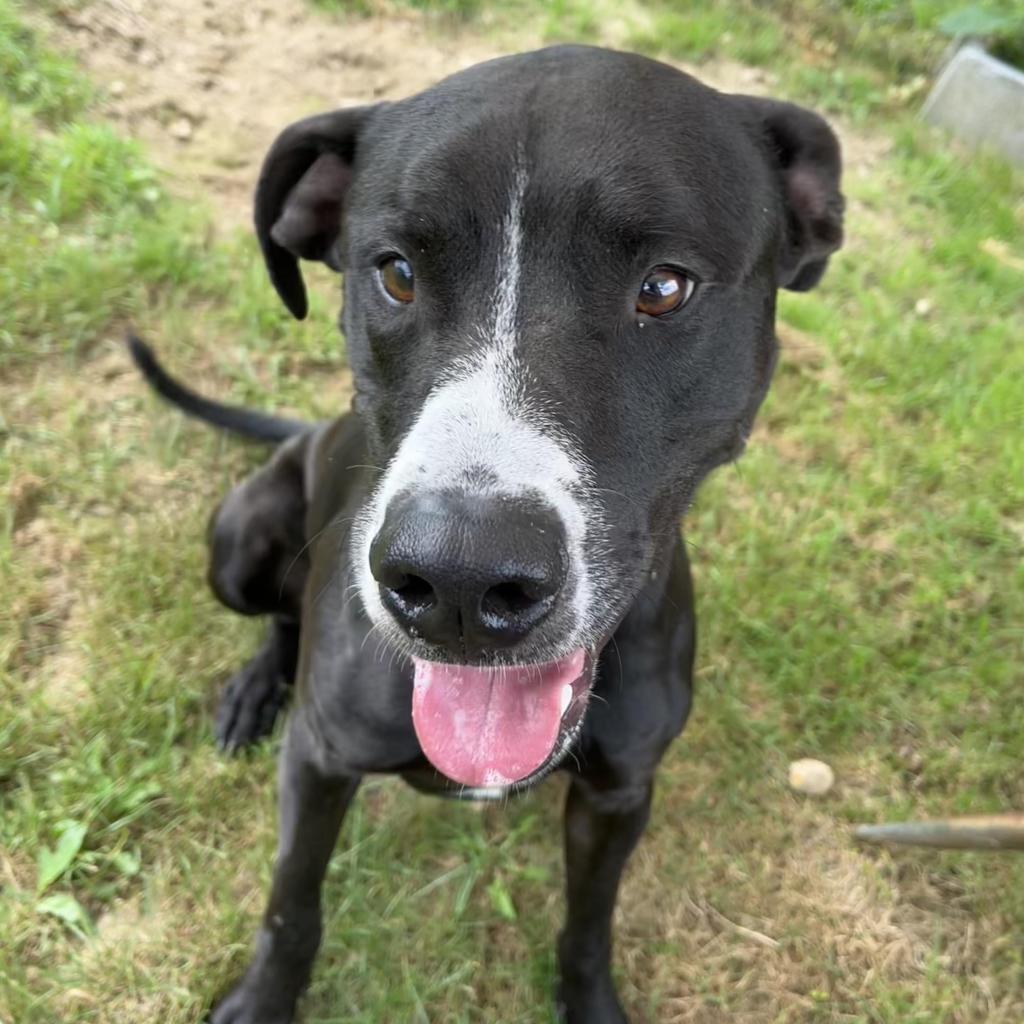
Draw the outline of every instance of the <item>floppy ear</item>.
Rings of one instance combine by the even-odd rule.
[[[306,291],[297,259],[321,260],[336,270],[340,269],[336,252],[344,200],[352,176],[359,134],[376,106],[365,106],[310,117],[286,128],[273,143],[264,161],[258,181],[255,200],[255,227],[270,279],[287,308],[298,319],[304,319],[308,310]]]
[[[797,105],[755,97],[737,97],[755,119],[755,124],[765,142],[769,157],[776,169],[786,210],[786,231],[778,266],[778,285],[792,290],[803,291],[813,288],[824,274],[829,256],[842,245],[844,200],[840,191],[841,157],[838,139],[822,117]]]

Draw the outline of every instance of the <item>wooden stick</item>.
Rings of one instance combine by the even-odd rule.
[[[1007,813],[995,815],[962,817],[928,822],[914,822],[859,826],[855,833],[857,839],[871,843],[921,846],[945,849],[996,851],[1015,850],[1024,852],[1024,813]]]

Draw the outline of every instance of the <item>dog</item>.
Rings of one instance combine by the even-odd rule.
[[[613,910],[623,869],[647,823],[656,766],[688,717],[695,646],[694,595],[679,524],[704,476],[742,452],[776,363],[775,310],[778,288],[803,291],[816,286],[843,237],[840,145],[822,117],[787,102],[720,93],[669,66],[632,54],[572,45],[502,58],[470,68],[411,98],[313,116],[285,129],[268,151],[255,194],[255,226],[271,282],[295,318],[308,312],[299,260],[321,261],[344,275],[342,324],[355,383],[354,413],[312,426],[210,402],[168,376],[143,344],[134,343],[135,358],[156,389],[191,414],[278,446],[272,458],[228,496],[211,520],[210,584],[226,606],[272,620],[267,642],[227,687],[217,717],[218,740],[233,749],[267,733],[294,682],[296,695],[281,748],[279,844],[271,891],[250,966],[208,1018],[215,1024],[285,1024],[292,1021],[321,939],[320,887],[347,808],[366,772],[397,773],[419,789],[463,799],[502,798],[533,786],[558,767],[570,775],[565,814],[567,915],[557,943],[559,1014],[569,1024],[623,1024],[626,1020],[610,971]]]

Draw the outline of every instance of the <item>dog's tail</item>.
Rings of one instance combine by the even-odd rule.
[[[126,339],[133,360],[144,377],[157,393],[187,414],[215,426],[258,441],[276,443],[308,430],[311,424],[220,403],[202,396],[171,377],[159,362],[150,346],[132,333]]]

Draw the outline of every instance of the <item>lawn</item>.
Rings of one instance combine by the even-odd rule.
[[[320,0],[304,10],[325,37],[407,19],[428,45],[509,48],[561,37],[604,40],[737,73],[837,117],[850,155],[848,241],[819,291],[781,300],[782,362],[747,455],[708,482],[686,528],[697,575],[701,627],[696,712],[661,772],[653,824],[631,866],[619,910],[617,961],[621,991],[636,1023],[1020,1024],[1024,1017],[1024,857],[876,851],[853,844],[855,822],[1024,808],[1024,177],[996,159],[962,151],[913,117],[944,40],[934,27],[957,4],[792,0],[784,5],[655,3],[606,11],[580,0],[523,1],[510,11],[460,0],[407,6]],[[312,318],[297,326],[276,303],[248,232],[225,227],[198,181],[184,183],[105,115],[108,83],[55,52],[62,18],[96,3],[0,3],[0,587],[7,598],[0,616],[0,1024],[195,1022],[244,963],[267,884],[274,840],[274,743],[236,761],[218,755],[210,739],[216,687],[257,643],[258,627],[222,611],[205,589],[204,525],[214,501],[263,454],[193,425],[153,401],[129,369],[119,340],[129,322],[154,340],[173,367],[215,395],[318,417],[348,405],[344,347],[334,328],[336,283],[317,273]],[[478,1024],[551,1022],[552,936],[561,918],[558,781],[504,809],[438,805],[386,779],[363,789],[330,869],[326,936],[304,1021]],[[786,764],[801,755],[828,759],[839,780],[829,797],[811,801],[786,789]]]

